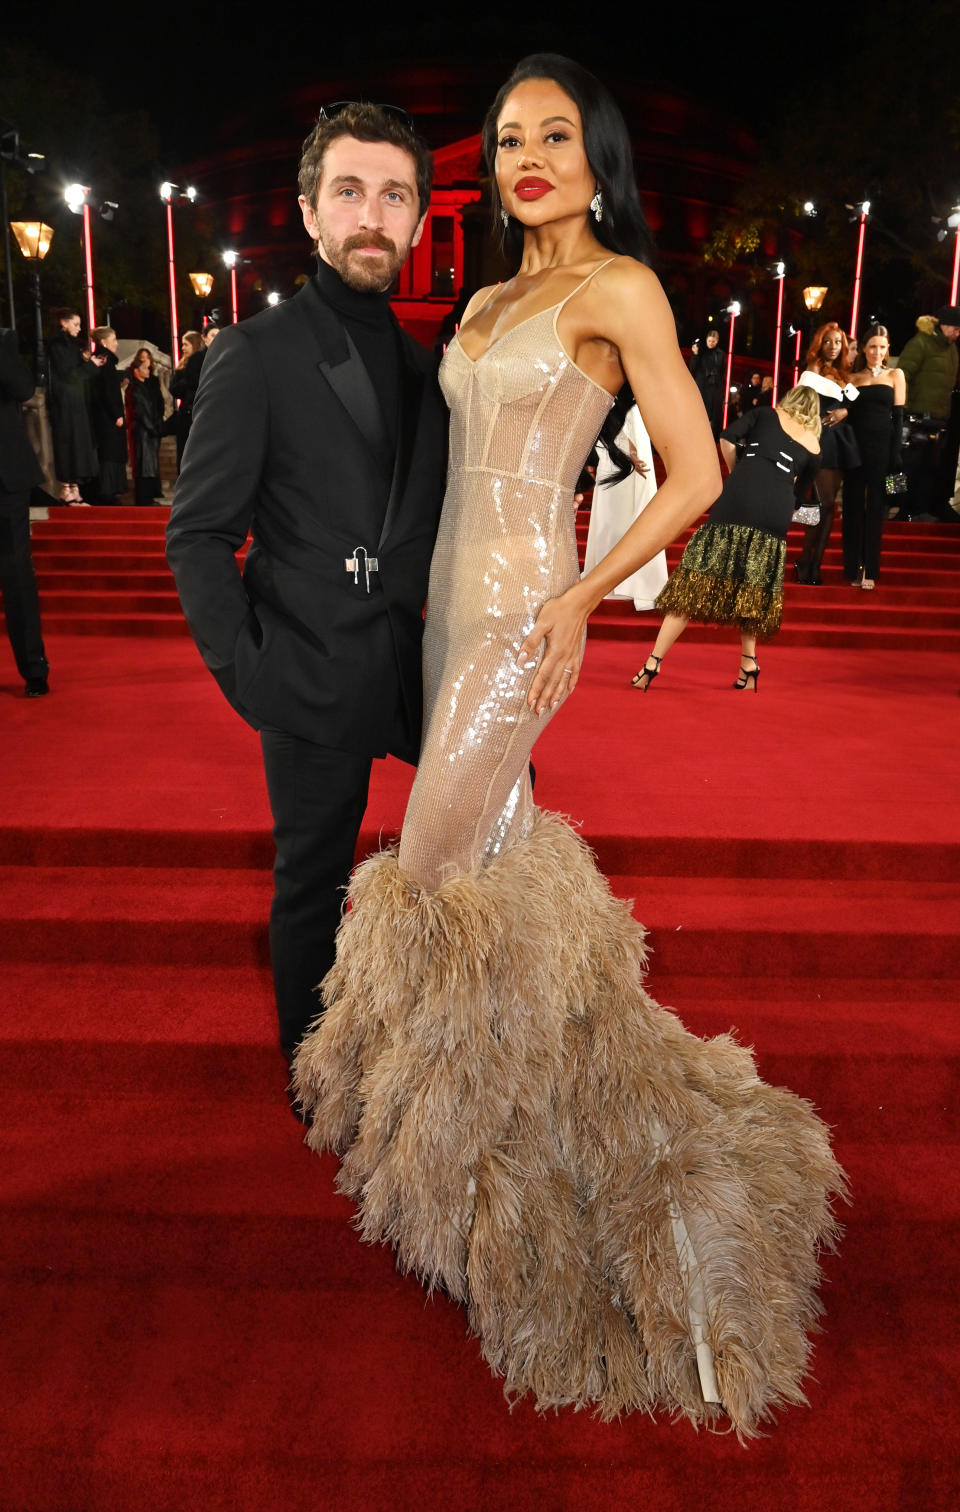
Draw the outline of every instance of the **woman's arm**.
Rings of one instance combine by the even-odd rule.
[[[680,353],[673,314],[658,280],[651,270],[627,258],[620,258],[596,275],[584,293],[576,324],[575,360],[580,361],[579,346],[604,341],[619,355],[620,377],[629,382],[648,433],[665,466],[667,478],[645,510],[598,565],[566,593],[545,605],[517,657],[521,666],[529,661],[546,639],[544,655],[527,697],[529,706],[541,711],[575,686],[581,661],[581,644],[588,617],[607,592],[653,558],[699,517],[718,497],[722,484],[717,454],[703,403]],[[611,366],[612,381],[617,382],[617,369]]]

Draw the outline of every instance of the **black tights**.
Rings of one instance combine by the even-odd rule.
[[[823,469],[817,474],[814,485],[820,509],[820,520],[816,525],[805,526],[803,547],[796,564],[798,578],[806,583],[819,583],[821,564],[833,525],[836,499],[841,477],[840,469]]]

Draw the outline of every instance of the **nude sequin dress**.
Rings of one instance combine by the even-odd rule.
[[[818,1252],[836,1239],[830,1200],[844,1189],[825,1129],[808,1102],[759,1080],[751,1054],[726,1036],[702,1042],[646,994],[644,931],[610,890],[584,843],[562,819],[535,810],[527,771],[531,747],[544,726],[524,704],[534,671],[517,669],[516,653],[543,604],[578,578],[572,491],[612,400],[571,361],[556,333],[560,304],[515,326],[474,363],[454,340],[440,376],[451,411],[451,465],[430,584],[424,655],[426,713],[422,753],[399,848],[373,857],[355,871],[334,967],[322,986],[327,1011],[297,1053],[294,1085],[312,1120],[308,1144],[341,1153],[339,1187],[356,1201],[362,1237],[392,1244],[399,1264],[464,1304],[485,1356],[511,1394],[532,1393],[539,1406],[594,1405],[602,1416],[661,1408],[750,1437],[778,1404],[801,1402],[810,1328],[817,1317]]]

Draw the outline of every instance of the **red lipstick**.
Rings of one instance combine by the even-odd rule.
[[[552,190],[553,186],[546,180],[534,177],[523,177],[515,187],[515,192],[519,198],[526,200],[536,200]]]

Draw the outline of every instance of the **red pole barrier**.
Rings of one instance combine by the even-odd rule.
[[[178,332],[178,320],[176,294],[173,227],[172,201],[168,199],[166,203],[169,271],[169,284],[171,315],[171,345],[173,366],[176,367],[179,361]]]
[[[950,297],[949,304],[956,305],[958,292],[958,282],[960,282],[960,224],[958,224],[955,235],[955,247]]]
[[[795,334],[796,338],[795,343],[793,378],[793,387],[797,386],[799,375],[800,352],[801,344],[801,331],[797,330]]]
[[[726,429],[728,416],[730,385],[731,381],[735,325],[735,321],[740,307],[736,305],[730,308],[730,325],[728,335],[728,348],[724,400],[722,416],[722,428]]]
[[[82,208],[83,241],[86,297],[88,326],[88,341],[91,352],[93,348],[92,332],[96,324],[94,301],[90,211],[88,203],[84,201]]]
[[[856,338],[859,307],[861,279],[866,220],[869,209],[869,202],[865,202],[861,208],[855,276],[850,330],[849,334],[852,338]]]
[[[778,296],[773,374],[772,407],[777,405],[779,376],[784,282],[784,274],[779,274],[778,279]]]

